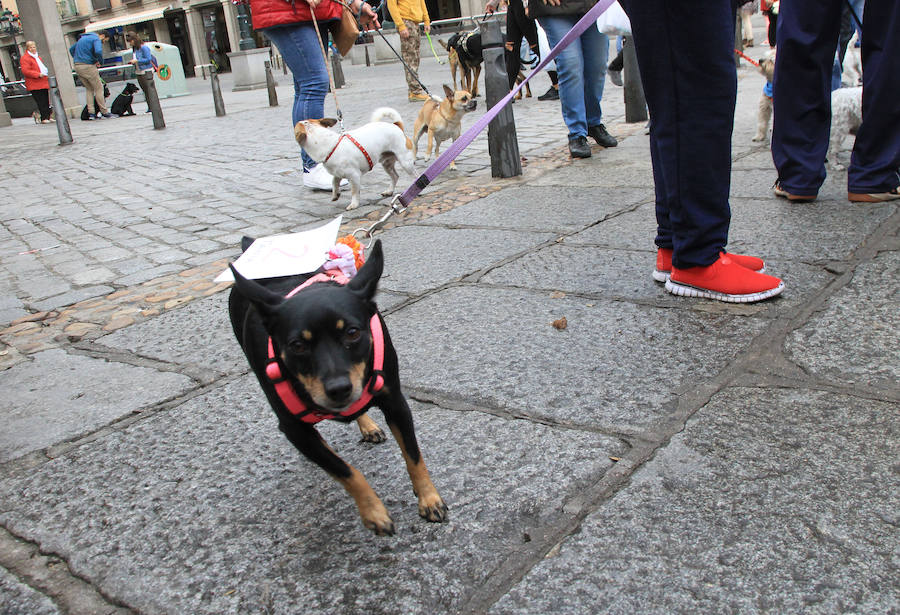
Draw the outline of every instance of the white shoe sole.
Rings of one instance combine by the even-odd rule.
[[[674,282],[669,278],[665,284],[666,290],[672,294],[688,297],[714,299],[719,301],[731,303],[749,303],[761,301],[779,295],[784,289],[784,283],[780,282],[778,286],[772,289],[765,291],[743,295],[734,295],[695,287]]]

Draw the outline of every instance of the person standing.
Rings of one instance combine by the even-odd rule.
[[[562,115],[569,132],[568,145],[571,157],[586,158],[591,156],[591,150],[586,137],[590,136],[602,147],[615,147],[618,141],[607,132],[602,122],[601,102],[607,68],[609,39],[595,27],[589,27],[556,57]],[[528,7],[528,15],[535,18],[546,33],[550,47],[554,48],[567,33],[595,4],[597,0],[531,0]]]
[[[51,123],[51,111],[49,101],[49,90],[48,71],[37,52],[37,47],[35,41],[27,41],[25,45],[26,51],[20,61],[21,70],[24,77],[26,89],[30,92],[36,104],[40,114],[40,123],[45,124]]]
[[[82,35],[75,44],[71,46],[69,50],[74,59],[74,69],[86,90],[86,104],[88,112],[87,120],[102,117],[110,119],[111,115],[106,105],[103,90],[103,83],[100,77],[99,70],[103,60],[103,52],[102,45],[108,38],[105,32],[94,33],[90,32]]]
[[[401,55],[403,60],[412,72],[406,69],[405,74],[408,90],[408,102],[424,101],[430,99],[416,77],[420,59],[420,41],[419,24],[424,22],[424,31],[430,34],[430,18],[424,0],[387,0],[388,11],[397,28],[401,41]]]
[[[328,71],[320,49],[319,36],[327,42],[328,26],[340,19],[343,6],[330,0],[297,0],[293,3],[282,0],[250,0],[253,28],[263,32],[278,49],[292,74],[294,85],[294,101],[292,109],[292,129],[300,120],[324,118],[324,102],[329,86]],[[322,165],[317,163],[301,148],[304,186],[314,190],[332,190],[333,177]],[[369,5],[361,0],[347,0],[350,7],[364,27],[380,28],[377,17]],[[319,26],[318,34],[313,22],[313,14]]]
[[[530,18],[526,15],[523,0],[488,0],[484,9],[485,13],[492,14],[505,2],[507,6],[505,46],[505,63],[510,91],[515,87],[522,62],[521,42],[524,37],[531,51],[539,60],[540,56],[538,41],[537,25],[534,19]]]
[[[665,283],[666,290],[674,295],[712,299],[726,302],[749,303],[773,297],[783,292],[784,284],[779,278],[762,273],[766,266],[761,258],[726,253],[731,213],[729,203],[731,164],[731,145],[737,89],[737,77],[733,55],[735,23],[732,0],[619,0],[630,19],[637,58],[646,100],[651,115],[650,150],[656,196],[657,256],[653,279]]]
[[[148,88],[149,87],[148,80],[154,79],[154,74],[159,68],[158,61],[152,53],[149,47],[143,44],[143,38],[138,34],[133,32],[129,34],[128,38],[132,46],[133,54],[133,59],[129,62],[135,66],[138,83],[144,94],[148,107],[146,112],[150,114],[151,110],[149,105]]]
[[[814,201],[826,176],[825,160],[829,143],[831,114],[832,68],[838,43],[842,5],[842,0],[791,0],[781,5],[778,24],[778,49],[774,77],[774,112],[771,150],[778,177],[773,190],[776,196],[795,202]],[[862,63],[862,122],[857,132],[847,174],[848,200],[852,202],[877,202],[900,199],[900,109],[895,88],[900,81],[900,5],[897,0],[866,0],[864,10],[865,31],[861,41]]]

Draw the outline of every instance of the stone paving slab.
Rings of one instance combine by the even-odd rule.
[[[109,597],[143,613],[449,613],[531,530],[561,520],[565,499],[602,475],[624,448],[620,442],[594,433],[566,430],[478,413],[449,411],[413,402],[419,440],[436,485],[450,506],[450,522],[439,526],[420,519],[396,444],[362,445],[355,425],[323,424],[323,436],[368,477],[397,523],[397,536],[378,539],[362,527],[352,500],[317,468],[303,459],[281,434],[254,378],[250,374],[176,407],[109,434],[30,471],[6,477],[0,487],[0,522],[13,532],[65,558],[74,571]]]
[[[405,383],[462,400],[536,419],[617,433],[637,434],[669,415],[677,392],[694,388],[726,367],[726,363],[745,350],[765,324],[755,319],[724,313],[701,313],[658,309],[624,302],[569,296],[554,298],[553,293],[497,288],[449,288],[395,312],[391,317],[404,325],[390,329],[397,350]],[[559,331],[550,324],[565,316],[568,328]]]
[[[61,350],[49,350],[33,355],[30,361],[21,363],[6,372],[4,385],[7,410],[4,414],[4,429],[0,435],[0,463],[64,440],[91,432],[117,419],[164,400],[181,395],[196,385],[190,379],[182,375],[72,354]]]
[[[4,568],[0,568],[0,612],[4,615],[62,615],[62,611],[58,609],[50,599],[20,581]]]
[[[410,293],[419,293],[459,279],[554,238],[554,234],[548,233],[471,229],[467,230],[449,229],[418,225],[407,225],[390,230],[382,235],[385,252],[385,265],[380,287],[386,290]]]
[[[635,473],[629,484],[584,521],[580,531],[556,548],[489,611],[493,615],[509,614],[584,613],[586,604],[595,612],[613,613],[836,613],[892,613],[900,606],[896,530],[900,517],[900,489],[895,466],[900,450],[894,406],[873,400],[802,389],[733,388],[716,395],[656,457]]]
[[[861,264],[856,270],[850,283],[828,299],[827,303],[804,326],[790,334],[785,343],[786,355],[810,372],[845,385],[895,387],[900,378],[900,346],[897,333],[900,329],[900,291],[897,284],[900,270],[900,251],[882,252],[871,262]]]

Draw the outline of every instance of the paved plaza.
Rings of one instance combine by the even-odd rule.
[[[155,131],[141,101],[135,117],[71,123],[74,144],[59,146],[56,128],[19,119],[0,131],[0,379],[5,393],[0,414],[0,614],[275,614],[900,613],[900,277],[900,213],[896,204],[852,204],[846,200],[846,172],[831,172],[815,204],[792,204],[771,195],[775,174],[767,145],[752,142],[763,76],[741,64],[733,149],[731,251],[764,255],[769,272],[786,280],[783,296],[759,304],[733,305],[674,297],[653,281],[654,193],[645,123],[626,123],[622,88],[606,83],[604,121],[620,144],[583,160],[570,160],[558,102],[536,100],[550,85],[545,74],[533,78],[533,97],[513,104],[523,175],[492,179],[486,130],[410,207],[379,232],[387,258],[378,300],[400,358],[401,377],[432,478],[450,508],[449,522],[435,526],[420,519],[397,445],[360,443],[357,428],[327,422],[320,430],[331,445],[366,476],[393,516],[398,534],[382,539],[363,529],[351,497],[287,443],[230,330],[226,285],[213,280],[239,253],[240,239],[309,230],[342,215],[346,233],[370,225],[387,211],[387,176],[379,167],[363,177],[362,207],[345,212],[349,197],[304,189],[290,119],[291,81],[277,70],[279,107],[269,107],[266,89],[232,93],[230,75],[221,78],[227,116],[216,118],[209,80],[189,79],[190,96],[161,100],[167,128]],[[419,105],[408,102],[400,64],[344,64],[345,85],[336,92],[347,126],[359,125],[377,105],[396,107],[410,132]],[[452,77],[447,66],[424,54],[420,76],[434,94]],[[463,128],[485,112],[483,96]]]

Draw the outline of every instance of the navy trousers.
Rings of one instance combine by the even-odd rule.
[[[839,35],[842,0],[792,0],[782,3],[777,26],[778,45],[774,83],[774,108],[772,154],[782,187],[791,194],[816,195],[826,176],[825,159],[827,153],[831,119],[830,98],[831,70]],[[900,0],[866,0],[863,18],[862,52],[863,74],[863,122],[857,134],[848,172],[848,191],[858,193],[884,192],[900,186],[900,99],[896,94],[900,81]]]
[[[736,70],[733,51],[735,18],[730,0],[622,0],[621,4],[630,17],[643,87],[651,118],[650,147],[656,193],[657,247],[673,249],[673,266],[680,268],[708,265],[716,261],[726,246],[731,215],[729,203],[732,134],[736,96]]]

